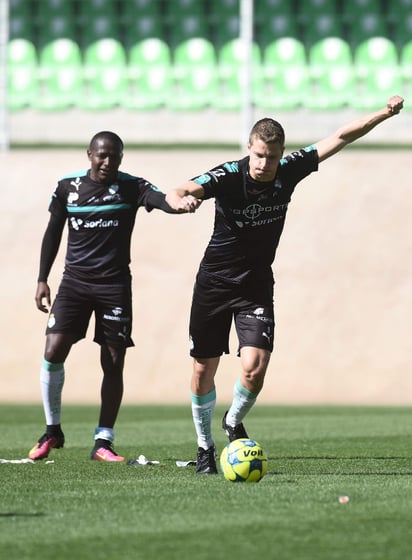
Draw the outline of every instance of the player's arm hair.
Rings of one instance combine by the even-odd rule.
[[[399,113],[403,106],[403,99],[398,96],[393,96],[388,101],[386,107],[374,112],[358,118],[343,126],[330,136],[320,141],[315,144],[319,157],[319,161],[322,161],[333,155],[342,149],[347,145],[367,134],[379,124],[385,120]]]
[[[38,282],[47,282],[48,277],[58,251],[60,244],[64,227],[65,221],[51,214],[46,230],[43,237],[41,248],[39,273],[38,278]]]

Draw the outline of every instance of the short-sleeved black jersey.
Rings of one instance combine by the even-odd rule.
[[[215,214],[214,229],[200,266],[206,272],[232,283],[240,283],[252,273],[267,275],[275,258],[276,251],[284,225],[287,209],[296,184],[318,168],[318,153],[313,145],[292,153],[281,159],[275,179],[270,182],[257,182],[248,175],[249,157],[219,165],[203,175],[197,176],[193,180],[204,188],[204,199],[215,197]]]
[[[159,208],[167,212],[173,212],[165,201],[165,195],[156,187],[144,179],[119,171],[117,181],[109,186],[95,182],[90,178],[88,169],[65,176],[60,179],[52,196],[49,209],[54,218],[68,223],[68,238],[65,265],[65,274],[78,279],[105,282],[115,280],[129,274],[130,252],[131,237],[138,208],[144,206],[148,212],[155,208]]]

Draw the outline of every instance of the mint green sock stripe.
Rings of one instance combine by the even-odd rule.
[[[45,370],[50,372],[59,371],[62,369],[63,369],[64,365],[63,363],[52,363],[43,358],[42,365],[42,366]]]
[[[236,383],[236,388],[239,393],[247,398],[253,399],[257,398],[257,397],[259,393],[253,393],[247,390],[241,383],[240,379],[238,379]]]
[[[213,390],[205,395],[199,396],[192,393],[191,392],[191,397],[192,403],[196,404],[197,405],[201,405],[206,404],[216,399],[216,391],[214,388]]]

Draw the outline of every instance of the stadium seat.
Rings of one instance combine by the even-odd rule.
[[[297,7],[297,12],[299,21],[304,25],[310,24],[313,19],[317,19],[319,16],[330,16],[337,18],[338,11],[337,4],[337,0],[298,0]]]
[[[402,49],[403,45],[404,45],[410,41],[412,37],[412,7],[409,14],[404,14],[404,18],[400,19],[393,24],[393,39],[398,48]]]
[[[381,0],[345,0],[342,4],[342,16],[345,22],[351,24],[355,21],[361,16],[368,14],[382,14],[382,5]]]
[[[119,67],[123,69],[126,67],[126,53],[121,43],[113,38],[103,38],[89,45],[84,51],[84,69],[86,78],[94,78],[98,74],[106,67]]]
[[[310,49],[308,55],[308,65],[310,94],[305,102],[305,106],[311,109],[315,109],[324,110],[341,108],[349,104],[351,98],[354,93],[354,84],[355,84],[351,50],[347,42],[343,39],[339,37],[330,37],[321,40],[314,44]]]
[[[360,14],[352,21],[348,27],[348,39],[352,47],[355,48],[362,42],[373,37],[380,36],[384,37],[388,35],[388,27],[384,16],[379,12],[372,12],[370,13]]]
[[[275,76],[265,79],[261,92],[255,98],[256,106],[261,109],[270,111],[279,110],[289,110],[297,108],[304,104],[309,94],[308,83],[308,74],[304,67],[292,66],[284,66],[280,72],[277,72]]]
[[[202,37],[208,37],[208,29],[206,19],[203,15],[188,13],[190,14],[183,15],[174,21],[172,21],[169,27],[168,38],[170,45],[174,47],[181,42],[189,38]]]
[[[221,111],[239,111],[243,104],[243,78],[242,71],[239,69],[238,71],[224,76],[219,77],[217,85],[217,91],[213,101],[213,107]],[[253,77],[250,85],[251,89],[251,95],[253,104],[257,104],[257,98],[263,95],[262,91],[261,78],[260,74],[256,73]]]
[[[359,82],[356,94],[353,99],[352,106],[363,111],[372,111],[380,108],[391,95],[398,93],[402,94],[402,81],[400,72],[398,66],[378,66]]]
[[[80,48],[75,42],[67,38],[60,38],[52,41],[43,47],[39,53],[38,94],[33,104],[36,109],[49,111],[65,109],[76,105],[82,93],[82,61]]]
[[[305,70],[307,64],[305,47],[301,41],[293,37],[283,37],[274,40],[263,49],[263,54],[262,69],[264,77],[272,79],[279,73],[283,72],[285,68],[296,68]]]
[[[317,78],[326,74],[331,70],[337,68],[352,68],[352,52],[348,43],[342,37],[329,37],[320,40],[311,46],[309,50],[308,57],[309,73],[312,78]]]
[[[217,96],[221,94],[217,89],[217,76],[214,66],[204,66],[200,65],[192,67],[191,71],[179,77],[174,76],[172,83],[172,88],[170,94],[167,99],[166,106],[172,110],[201,110],[213,105]]]
[[[401,74],[405,80],[412,80],[412,39],[405,44],[402,48],[400,52],[400,70]]]
[[[90,45],[84,50],[84,95],[81,101],[81,107],[87,109],[108,109],[121,104],[123,92],[127,88],[128,76],[125,51],[121,43],[112,38],[101,39]]]
[[[79,45],[71,39],[67,38],[61,38],[50,41],[39,50],[39,65],[38,69],[40,77],[47,77],[57,69],[63,69],[68,66],[76,68],[79,73],[81,73],[82,65],[82,57]]]
[[[114,0],[87,0],[79,3],[79,10],[78,19],[81,29],[81,44],[82,48],[86,48],[91,44],[101,39],[110,37],[115,39],[119,39],[119,27],[120,19],[117,12],[117,2]]]
[[[122,9],[120,17],[123,27],[122,41],[128,49],[137,42],[143,39],[155,37],[160,38],[165,36],[163,21],[164,18],[161,9],[161,4],[160,0],[127,0],[120,3]]]
[[[314,110],[334,110],[343,108],[347,106],[351,106],[353,97],[356,93],[355,86],[355,78],[353,70],[351,66],[334,66],[332,63],[328,71],[310,79],[309,88],[310,93],[304,101],[305,107]]]
[[[34,35],[33,24],[33,18],[31,12],[31,0],[10,0],[9,7],[9,39],[24,38],[28,40],[33,40]]]
[[[337,14],[329,13],[319,13],[321,14],[316,14],[304,25],[303,36],[305,43],[309,48],[316,42],[324,38],[334,36],[336,37],[343,36],[343,29],[341,19],[335,16]]]
[[[285,37],[298,37],[299,33],[298,24],[295,15],[290,13],[279,13],[275,12],[266,14],[266,16],[259,24],[259,20],[256,25],[256,37],[259,37],[259,43],[263,48],[274,41],[275,39]]]
[[[240,19],[238,13],[230,15],[220,18],[217,24],[211,26],[212,31],[211,32],[210,37],[216,48],[220,48],[226,43],[235,39],[239,38],[240,28]]]
[[[171,93],[170,85],[171,79],[169,67],[161,65],[154,65],[152,66],[146,66],[137,79],[129,78],[124,93],[122,100],[122,106],[129,110],[154,110],[164,107]]]
[[[220,76],[228,76],[238,72],[246,58],[246,52],[244,42],[239,38],[228,41],[219,48],[217,52],[217,56],[218,72]],[[261,67],[261,51],[259,45],[254,41],[251,46],[251,61],[254,68],[257,69]]]
[[[34,44],[26,39],[19,38],[9,40],[7,47],[7,101],[8,107],[11,111],[15,111],[29,107],[32,103],[36,96],[37,74],[37,54]]]
[[[171,52],[168,44],[163,39],[152,37],[154,38],[148,38],[138,41],[129,48],[127,55],[128,73],[129,79],[136,80],[149,68],[159,67],[169,69],[171,62]]]
[[[393,42],[386,37],[374,37],[365,40],[358,45],[354,51],[354,64],[357,76],[361,78],[365,77],[372,73],[374,73],[376,69],[389,66],[390,67],[398,67],[398,52]]]
[[[177,45],[173,52],[173,75],[177,78],[184,76],[195,68],[212,68],[215,72],[217,62],[215,49],[213,45],[208,39],[199,37],[186,40]]]

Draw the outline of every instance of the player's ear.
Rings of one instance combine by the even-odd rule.
[[[88,149],[87,152],[88,159],[91,160],[91,150]]]

